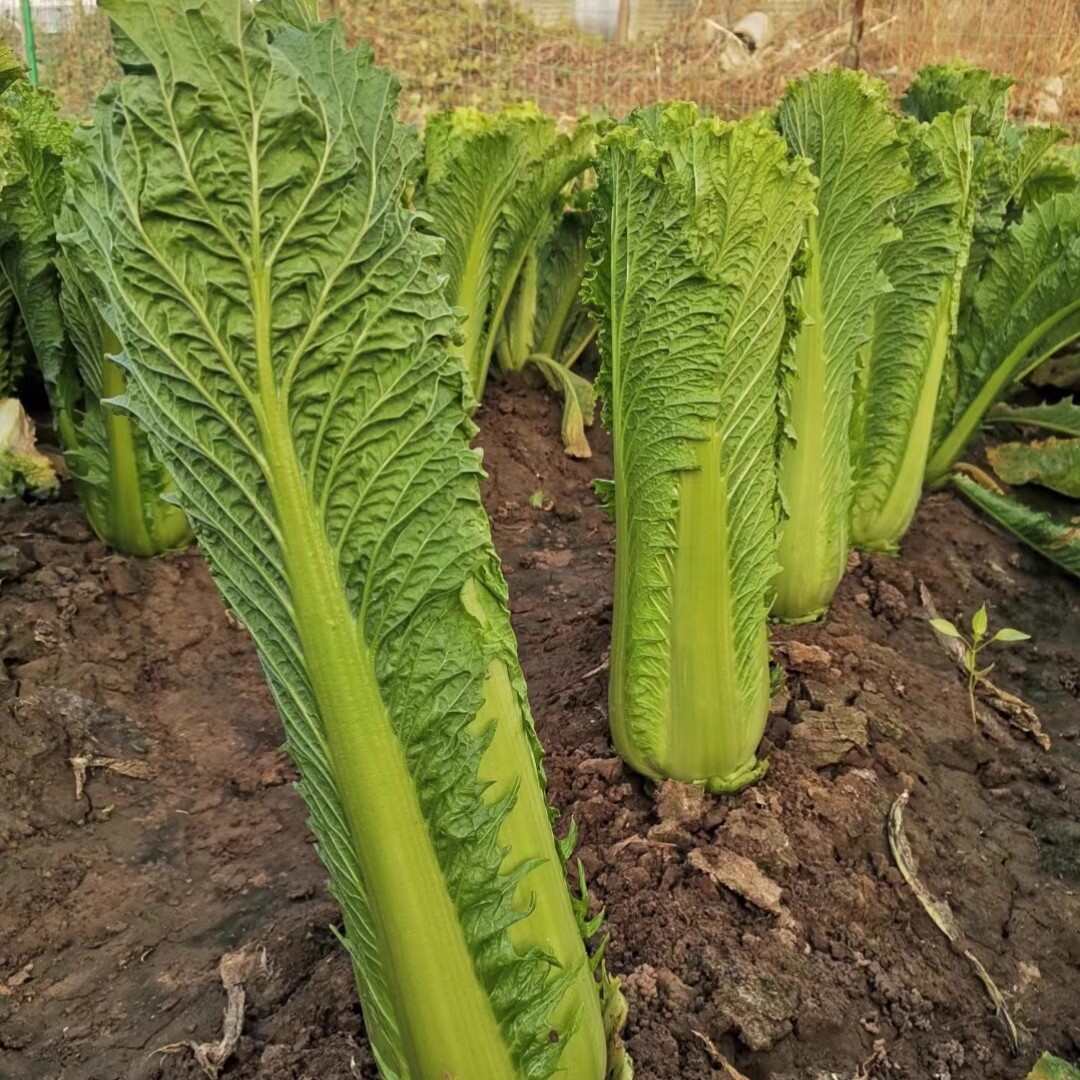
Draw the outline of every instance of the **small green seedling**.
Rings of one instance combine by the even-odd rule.
[[[542,488],[538,488],[529,496],[529,505],[535,509],[549,512],[554,509],[555,501],[544,492]]]
[[[963,660],[968,679],[968,693],[973,729],[977,729],[978,724],[975,700],[975,688],[979,679],[986,677],[993,668],[993,663],[980,669],[978,665],[978,657],[982,650],[995,643],[1012,644],[1030,640],[1030,635],[1012,628],[1001,628],[988,638],[988,614],[985,602],[971,617],[971,639],[967,638],[951,621],[941,618],[930,619],[930,624],[938,633],[961,642],[964,650]]]

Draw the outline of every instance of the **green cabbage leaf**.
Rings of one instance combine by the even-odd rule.
[[[995,472],[1007,485],[1019,485],[1033,483],[1075,499],[1080,497],[1080,438],[1051,438],[1029,442],[1008,442],[990,446],[987,450],[987,457]]]
[[[1062,522],[1044,512],[1031,508],[1013,497],[979,482],[961,471],[953,471],[948,478],[951,485],[1002,529],[1006,530],[1059,567],[1075,577],[1080,578],[1080,526],[1075,522]]]
[[[1071,395],[1056,402],[1027,406],[1001,403],[992,408],[987,417],[987,423],[1007,423],[1024,425],[1043,429],[1061,434],[1080,437],[1080,406]]]

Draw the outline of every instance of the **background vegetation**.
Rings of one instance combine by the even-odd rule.
[[[726,23],[734,4],[705,0],[694,15],[672,26],[660,37],[617,46],[566,27],[541,27],[507,0],[323,0],[346,24],[351,37],[371,40],[379,61],[391,67],[403,81],[405,110],[416,119],[432,110],[458,104],[494,107],[513,100],[532,99],[547,111],[567,116],[602,106],[619,115],[635,105],[659,99],[692,98],[726,116],[738,116],[775,102],[787,80],[805,70],[838,62],[843,57],[850,29],[851,0],[820,0],[800,16],[777,25],[774,40],[747,63],[728,69],[722,39],[711,38],[708,20]],[[1070,0],[893,0],[866,4],[862,65],[899,88],[924,64],[960,58],[1018,77],[1013,103],[1020,116],[1080,129],[1080,6]],[[114,72],[107,32],[101,13],[75,9],[64,32],[40,37],[43,80],[56,91],[66,111],[80,115]]]

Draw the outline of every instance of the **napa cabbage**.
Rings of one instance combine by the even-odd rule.
[[[976,434],[989,409],[1020,380],[1060,349],[1080,337],[1080,196],[1080,177],[1075,162],[1059,148],[1066,133],[1054,127],[1019,126],[1008,119],[1009,81],[963,65],[941,65],[920,71],[904,99],[904,109],[922,121],[932,121],[945,108],[972,108],[977,201],[971,257],[963,276],[957,331],[943,371],[926,471],[927,482],[940,484]]]
[[[105,325],[101,298],[92,295],[74,267],[81,253],[61,256],[54,223],[65,189],[64,161],[71,149],[72,125],[59,116],[53,96],[21,79],[12,83],[0,98],[0,288],[11,297],[43,377],[66,463],[91,526],[102,540],[125,553],[147,556],[187,544],[192,535],[181,511],[164,501],[171,485],[168,476],[129,417],[122,416],[107,402],[124,392],[123,370],[110,358],[122,348]]]
[[[496,345],[496,357],[502,372],[519,372],[534,366],[551,388],[563,396],[562,437],[567,454],[580,459],[592,456],[585,429],[593,423],[596,402],[593,384],[573,369],[595,335],[595,324],[579,296],[587,264],[586,241],[589,225],[587,216],[579,210],[567,210],[548,239],[526,259],[513,292]]]
[[[767,716],[770,688],[767,619],[776,571],[780,500],[777,466],[792,332],[791,274],[813,206],[814,184],[805,161],[790,161],[783,140],[760,118],[729,124],[704,118],[688,103],[642,110],[604,138],[599,155],[594,260],[586,288],[599,317],[602,364],[599,382],[606,424],[613,436],[616,572],[610,691],[610,718],[615,746],[628,763],[644,775],[700,783],[714,791],[736,791],[765,771],[756,754]]]
[[[909,152],[915,187],[898,198],[893,215],[901,235],[884,250],[889,289],[879,296],[874,307],[871,338],[857,377],[852,443],[855,484],[851,525],[852,543],[865,549],[895,550],[913,517],[921,495],[936,406],[947,359],[953,346],[962,286],[973,237],[977,201],[975,155],[970,107],[941,112],[926,124],[910,120],[900,128]]]
[[[541,333],[532,325],[539,283],[573,252],[574,235],[564,235],[564,212],[575,184],[593,161],[598,125],[586,117],[567,135],[533,104],[525,103],[488,114],[466,106],[430,117],[425,128],[424,163],[416,200],[430,221],[430,228],[444,240],[443,264],[450,301],[464,312],[463,336],[455,350],[467,372],[476,403],[481,401],[493,360],[507,371],[533,364],[562,391],[572,430],[566,448],[576,456],[587,455],[582,428],[589,409],[589,392],[565,360],[529,346],[540,343]],[[509,336],[509,346],[498,347]]]
[[[913,188],[906,142],[890,106],[886,87],[857,71],[814,72],[788,85],[774,119],[792,154],[808,158],[819,181],[815,213],[808,222],[805,267],[798,298],[803,320],[795,345],[789,416],[792,437],[783,448],[780,480],[786,515],[781,537],[774,613],[782,620],[796,622],[814,619],[824,613],[847,566],[854,491],[853,427],[856,423],[856,379],[864,352],[871,339],[877,305],[891,287],[883,269],[883,256],[900,234],[894,222],[898,200]]]
[[[123,401],[168,469],[222,594],[252,635],[276,701],[344,924],[373,1053],[385,1080],[546,1080],[557,1075],[587,1080],[630,1074],[623,1058],[608,1054],[601,998],[552,830],[500,564],[480,498],[481,458],[470,448],[472,391],[454,344],[459,324],[445,297],[440,241],[422,233],[403,196],[419,152],[413,130],[395,119],[396,84],[362,47],[347,48],[338,23],[311,24],[296,5],[228,0],[102,0],[122,36],[127,74],[98,100],[93,127],[76,134],[79,147],[60,224],[64,249],[81,251],[124,349],[116,358],[128,381]],[[604,1006],[617,1012],[618,996],[603,982]]]

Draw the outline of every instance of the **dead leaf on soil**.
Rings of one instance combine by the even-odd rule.
[[[76,802],[82,798],[89,770],[93,768],[102,768],[133,779],[146,780],[153,779],[153,770],[146,762],[136,759],[119,759],[102,756],[84,755],[73,756],[69,761],[74,773],[75,793]]]
[[[688,825],[696,823],[704,817],[709,805],[704,789],[699,785],[669,779],[664,781],[657,787],[654,797],[657,815],[661,822],[679,825]]]
[[[966,945],[966,939],[947,901],[936,900],[919,878],[915,858],[904,831],[903,814],[911,792],[904,791],[891,806],[888,823],[888,834],[891,851],[902,875],[925,911],[958,952],[968,960],[995,1006],[996,1012],[1004,1027],[1013,1053],[1019,1052],[1020,1038],[1003,996],[981,962]]]
[[[673,850],[677,845],[673,843],[644,837],[636,834],[619,841],[611,847],[609,853],[610,857],[614,857],[627,848],[636,847],[655,848]]]
[[[983,675],[977,680],[976,691],[978,697],[1011,723],[1010,724],[1030,737],[1045,751],[1051,750],[1051,740],[1044,730],[1034,708],[1015,695],[998,687]],[[967,674],[964,645],[959,641],[941,634],[935,629],[934,634],[940,644],[966,678]],[[938,612],[931,593],[924,583],[919,582],[920,600],[931,619],[938,618]]]
[[[709,1058],[713,1064],[720,1068],[730,1080],[749,1080],[746,1076],[733,1066],[719,1050],[708,1036],[702,1032],[691,1028],[693,1035],[701,1041]]]
[[[729,850],[714,847],[706,849],[694,849],[689,853],[688,860],[693,867],[706,874],[711,880],[736,893],[755,906],[782,919],[789,916],[781,901],[782,888],[763,873],[752,860]]]
[[[245,946],[240,949],[223,955],[219,963],[219,973],[227,998],[223,1021],[223,1031],[221,1039],[214,1043],[180,1042],[161,1047],[152,1053],[177,1053],[189,1048],[209,1080],[217,1080],[221,1070],[235,1050],[240,1038],[244,1020],[246,997],[243,983],[268,972],[266,951],[264,947]]]
[[[866,714],[856,708],[845,706],[834,706],[824,713],[816,715],[810,714],[792,728],[788,747],[801,762],[812,768],[819,768],[838,763],[854,748],[866,749],[868,744],[868,722]]]
[[[32,978],[34,965],[32,961],[26,964],[17,972],[4,981],[0,981],[0,997],[8,997],[13,994],[14,990],[21,986]]]
[[[803,674],[818,674],[828,671],[833,665],[833,657],[828,651],[820,646],[795,640],[789,640],[777,644],[774,649],[785,661],[784,666],[790,670]]]

